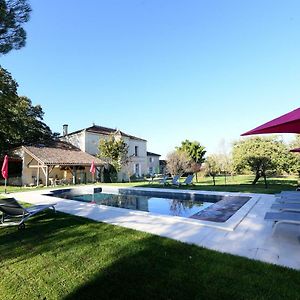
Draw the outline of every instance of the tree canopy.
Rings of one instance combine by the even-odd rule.
[[[213,154],[208,156],[205,162],[205,164],[204,171],[205,169],[205,174],[212,177],[214,186],[216,185],[215,178],[220,171],[221,171],[220,156],[216,155],[217,154]]]
[[[128,150],[128,146],[124,141],[121,137],[120,139],[116,134],[111,134],[107,140],[103,139],[100,140],[98,150],[99,148],[99,152],[97,156],[113,166],[118,173],[121,170],[123,166],[127,165],[129,161]]]
[[[19,49],[25,46],[26,40],[26,33],[22,25],[28,21],[30,17],[31,8],[27,1],[28,0],[0,0],[0,54],[5,54],[14,49]]]
[[[191,160],[188,156],[186,152],[180,151],[173,151],[167,155],[166,161],[167,161],[167,171],[173,175],[181,175],[185,173],[190,171],[191,165]]]
[[[289,156],[288,150],[285,144],[275,136],[272,137],[255,137],[242,140],[238,142],[234,145],[232,154],[234,167],[237,172],[241,172],[247,170],[247,169],[255,173],[255,178],[252,184],[255,184],[262,176],[264,179],[267,187],[267,183],[266,179],[267,173],[280,173],[287,170],[287,166],[286,163],[288,154]]]
[[[287,169],[289,173],[298,173],[299,177],[300,175],[300,153],[292,153],[290,151],[287,157],[287,164],[286,169]],[[294,139],[288,144],[289,149],[300,148],[300,135],[296,135]]]
[[[201,145],[198,141],[192,141],[186,140],[182,142],[180,147],[176,147],[177,152],[178,151],[185,152],[190,159],[191,160],[191,164],[190,169],[191,171],[196,173],[196,181],[198,181],[197,178],[197,172],[199,172],[201,167],[201,165],[205,160],[204,155],[205,157],[206,152],[205,147]]]
[[[34,106],[29,98],[18,96],[17,89],[18,85],[9,72],[0,66],[0,108],[1,106],[0,115],[0,154],[2,154],[10,149],[24,144],[45,143],[52,141],[56,135],[52,133],[51,129],[43,122],[43,117],[44,113],[41,106],[39,105]]]

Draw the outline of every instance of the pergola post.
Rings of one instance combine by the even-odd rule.
[[[47,165],[45,168],[45,183],[46,187],[48,187],[49,173],[49,168]]]
[[[37,181],[36,185],[39,186],[40,174],[40,168],[39,163],[38,161],[37,172]]]
[[[76,168],[77,167],[73,166],[73,175],[72,173],[73,177],[73,183],[75,186],[76,182]]]

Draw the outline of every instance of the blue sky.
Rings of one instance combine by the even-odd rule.
[[[19,94],[28,96],[36,104],[41,104],[45,112],[45,120],[52,130],[61,132],[62,124],[67,123],[71,131],[97,124],[120,129],[148,140],[148,150],[165,155],[184,139],[198,140],[211,152],[218,152],[222,140],[228,143],[239,138],[239,134],[300,106],[300,38],[300,1],[264,1],[163,0],[76,0],[53,0],[49,1],[31,0],[33,14],[26,28],[28,36],[26,47],[18,51],[13,51],[1,58],[1,65],[9,70],[20,85]]]

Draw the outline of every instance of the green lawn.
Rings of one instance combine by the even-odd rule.
[[[251,176],[239,175],[241,176],[227,177],[226,180],[226,185],[224,176],[216,178],[216,186],[213,186],[212,179],[208,177],[200,178],[198,183],[193,186],[187,186],[189,187],[182,186],[182,188],[195,190],[214,191],[240,192],[251,193],[269,193],[267,194],[279,193],[283,190],[295,190],[298,184],[298,181],[296,177],[290,177],[284,178],[278,177],[268,178],[268,188],[266,188],[262,179],[256,185],[252,185],[252,182],[255,176]],[[148,183],[143,185],[145,186],[162,187],[158,184],[154,185],[149,185]],[[173,186],[168,185],[164,188],[172,188],[179,189]]]
[[[216,177],[216,186],[213,186],[212,179],[208,177],[200,178],[198,183],[193,186],[185,187],[186,186],[179,187],[185,189],[201,190],[216,191],[241,192],[264,193],[269,193],[269,194],[282,192],[280,191],[285,190],[295,190],[297,186],[298,182],[298,178],[292,176],[288,177],[274,177],[268,179],[269,187],[266,189],[262,180],[261,180],[255,185],[250,184],[252,183],[254,176],[238,175],[240,176],[227,177],[227,182],[225,186],[225,177]],[[115,183],[109,184],[99,183],[96,185],[103,185],[101,186],[110,185],[126,186],[141,187],[148,187],[171,188],[178,189],[178,187],[173,186],[169,185],[165,186],[165,187],[159,184],[150,184],[147,182],[132,182],[130,183]],[[31,191],[40,189],[44,188],[26,188],[14,187],[8,186],[8,192],[12,192]],[[0,185],[0,193],[4,193],[4,187]],[[61,188],[59,185],[55,188]]]
[[[220,253],[149,234],[59,213],[48,212],[33,218],[24,231],[18,231],[15,227],[1,228],[0,233],[0,295],[1,299],[294,299],[300,299],[300,272],[239,257]]]

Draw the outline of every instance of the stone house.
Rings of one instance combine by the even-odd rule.
[[[63,134],[60,138],[60,140],[70,143],[82,151],[94,156],[98,155],[98,147],[101,139],[108,139],[111,134],[118,136],[128,145],[128,154],[130,157],[130,163],[120,171],[118,175],[118,180],[127,180],[131,176],[141,177],[150,174],[159,173],[159,159],[160,155],[155,153],[147,152],[147,140],[131,135],[119,130],[96,125],[69,133],[68,130],[68,125],[64,124],[63,127]]]

